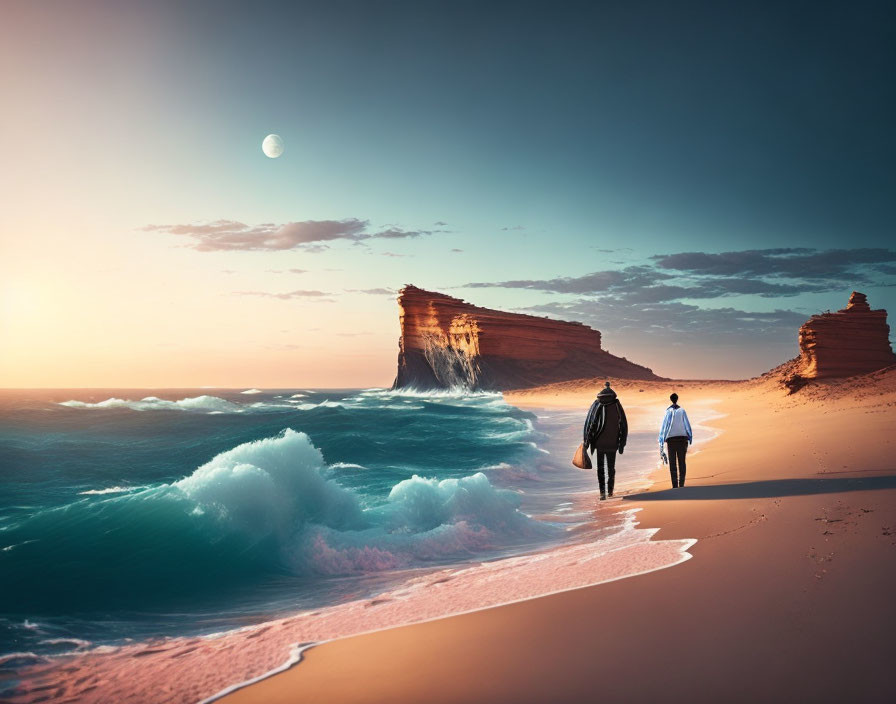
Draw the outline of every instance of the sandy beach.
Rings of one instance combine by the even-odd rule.
[[[300,665],[224,697],[223,702],[412,702],[595,701],[890,701],[896,689],[893,629],[896,624],[896,466],[892,456],[896,426],[896,369],[859,377],[816,383],[788,396],[775,373],[747,382],[614,382],[622,403],[656,407],[658,418],[672,389],[677,391],[685,408],[709,402],[724,416],[712,422],[721,434],[689,459],[687,487],[671,490],[666,467],[655,472],[652,488],[606,502],[638,507],[640,527],[658,527],[657,540],[695,540],[688,560],[667,569],[453,617],[336,640],[305,651]],[[559,384],[507,395],[508,402],[534,411],[587,409],[600,380]],[[626,471],[623,456],[616,471]]]
[[[0,72],[4,95],[0,224],[0,704],[617,704],[896,703],[896,254],[893,195],[896,190],[896,2],[628,3],[125,0],[6,0],[0,13]],[[597,453],[591,469],[576,455],[583,442]],[[686,482],[669,471],[687,455]]]

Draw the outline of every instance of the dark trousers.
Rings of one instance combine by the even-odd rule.
[[[685,485],[686,468],[686,457],[688,446],[688,437],[673,437],[667,439],[668,454],[671,478],[673,488],[682,487]]]
[[[614,492],[616,450],[610,452],[605,452],[595,451],[598,481],[601,494],[605,494],[608,488],[610,496]],[[606,465],[606,475],[605,472],[605,463]]]

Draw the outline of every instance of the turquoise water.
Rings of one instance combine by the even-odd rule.
[[[446,395],[348,390],[221,391],[171,390],[2,391],[0,395],[0,651],[5,669],[25,664],[30,654],[38,655],[155,636],[209,632],[254,623],[301,608],[320,607],[373,592],[410,571],[507,554],[562,540],[566,526],[521,510],[521,495],[546,491],[544,481],[527,470],[540,455],[533,415],[507,405],[498,394]]]

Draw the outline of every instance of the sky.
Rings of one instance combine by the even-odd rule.
[[[672,378],[746,378],[797,355],[797,329],[812,313],[842,308],[854,288],[868,294],[872,307],[896,310],[896,258],[893,203],[896,190],[896,12],[891,3],[543,2],[58,2],[2,0],[0,18],[0,387],[387,387],[394,378],[399,330],[395,291],[409,283],[485,306],[584,322],[602,331],[605,348]],[[276,160],[263,155],[260,143],[269,132],[282,135],[286,152]]]

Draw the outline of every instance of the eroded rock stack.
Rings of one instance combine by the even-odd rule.
[[[471,389],[500,390],[529,387],[561,381],[600,376],[608,378],[659,379],[651,370],[604,351],[601,347],[601,333],[580,323],[560,321],[528,315],[510,313],[474,306],[460,299],[408,285],[401,290],[399,298],[401,336],[399,342],[398,371],[393,387],[426,389],[459,387]]]
[[[799,329],[800,361],[797,374],[807,379],[851,376],[877,370],[895,364],[896,360],[889,341],[889,329],[886,310],[871,310],[865,294],[853,292],[845,309],[831,313],[825,313],[813,316]]]

